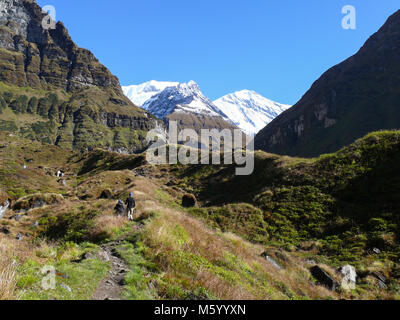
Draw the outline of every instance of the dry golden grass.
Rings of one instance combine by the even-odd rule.
[[[0,300],[16,300],[16,275],[17,275],[16,271],[16,267],[12,260],[8,258],[1,257],[0,260]]]
[[[202,286],[205,288],[211,289],[218,299],[231,300],[254,300],[258,298],[240,286],[236,285],[232,285],[209,272],[205,270],[198,272],[196,279],[200,284]]]
[[[95,219],[94,229],[90,232],[94,235],[99,234],[106,234],[110,236],[111,236],[114,230],[124,227],[127,223],[128,222],[126,217],[122,217],[113,215],[106,214],[100,216]]]
[[[157,216],[146,227],[143,233],[145,244],[151,249],[152,255],[163,269],[168,279],[182,276],[175,269],[175,265],[181,262],[176,260],[180,253],[192,254],[200,257],[211,263],[217,263],[226,259],[227,254],[236,257],[241,265],[252,267],[252,280],[242,276],[240,284],[227,281],[214,272],[206,269],[196,270],[195,262],[186,266],[189,272],[197,274],[189,280],[185,278],[191,284],[192,288],[202,287],[206,289],[219,299],[287,299],[287,290],[298,297],[307,297],[311,299],[318,299],[330,297],[340,299],[339,295],[321,286],[312,285],[309,272],[304,265],[304,261],[292,255],[288,256],[289,261],[286,269],[278,270],[260,255],[265,251],[265,247],[251,243],[234,234],[217,232],[178,208],[172,208],[160,203],[158,198],[155,194],[156,186],[145,179],[142,179],[143,190],[146,195],[145,200],[140,202],[140,213],[156,212]],[[257,283],[261,278],[263,283]],[[288,288],[282,290],[282,286]]]
[[[15,260],[11,256],[10,252],[13,248],[10,244],[10,242],[5,239],[0,239],[0,300],[13,300],[17,298],[16,293],[16,285],[17,281],[16,264]]]

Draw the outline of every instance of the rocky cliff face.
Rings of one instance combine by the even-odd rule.
[[[314,156],[335,151],[370,132],[382,129],[396,129],[400,127],[400,10],[390,17],[383,27],[367,41],[357,54],[327,71],[311,88],[296,105],[275,119],[255,137],[256,148],[270,152],[295,156]]]
[[[54,29],[43,29],[42,22],[46,16],[34,0],[1,0],[0,7],[0,87],[0,110],[4,111],[0,118],[0,130],[11,129],[25,136],[41,140],[46,136],[45,141],[69,147],[90,148],[98,146],[133,151],[142,149],[144,145],[144,132],[157,126],[157,120],[148,113],[132,104],[123,94],[118,79],[110,73],[108,69],[100,63],[90,51],[80,48],[73,42],[62,22],[56,23]],[[16,121],[6,109],[11,109],[15,114],[28,113],[32,115],[28,123]],[[27,87],[33,90],[26,91],[21,87]]]
[[[118,93],[122,92],[117,78],[110,73],[95,57],[90,51],[77,47],[70,37],[66,28],[61,22],[56,23],[55,29],[43,30],[42,21],[46,16],[35,2],[23,0],[3,0],[3,4],[0,8],[0,25],[1,29],[0,48],[4,49],[0,57],[0,62],[2,66],[0,73],[0,79],[11,84],[28,86],[34,88],[50,89],[59,88],[70,91],[90,86],[96,86],[107,89],[111,89]]]

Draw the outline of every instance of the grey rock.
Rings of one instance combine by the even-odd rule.
[[[378,281],[378,285],[380,289],[387,289],[387,285],[383,282],[379,280]]]
[[[338,283],[329,275],[330,274],[320,267],[316,265],[310,268],[310,271],[313,277],[317,280],[319,284],[324,286],[333,291],[338,287]]]
[[[350,265],[345,265],[340,268],[340,272],[343,276],[342,287],[345,289],[354,289],[357,279],[357,275],[356,271],[354,267]]]
[[[1,205],[0,206],[0,219],[2,219],[10,204],[8,200],[6,200],[6,202]]]
[[[0,233],[6,234],[7,235],[11,233],[11,232],[8,228],[4,227],[3,227],[1,228],[0,229]]]
[[[381,272],[372,272],[374,273],[370,274],[380,281],[384,283],[386,283],[387,279]]]
[[[93,253],[87,252],[82,256],[82,259],[86,260],[91,259],[95,259],[96,257]]]
[[[275,268],[278,270],[281,270],[282,268],[272,257],[267,254],[267,252],[264,252],[260,255],[263,257]]]
[[[372,251],[372,252],[376,254],[380,254],[381,252],[381,250],[377,248],[373,248]]]
[[[23,217],[22,215],[18,214],[13,217],[15,221],[21,221]]]
[[[58,283],[60,287],[61,287],[66,290],[70,292],[72,292],[72,290],[69,286],[62,283]]]
[[[16,237],[16,240],[20,241],[23,240],[23,235],[19,233],[18,234]]]

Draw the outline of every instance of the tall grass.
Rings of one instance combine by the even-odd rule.
[[[4,241],[0,241],[0,300],[13,300],[17,299],[16,291],[17,275],[17,271],[16,269],[17,265],[15,261],[11,258],[7,252],[9,252],[9,248],[8,244]]]

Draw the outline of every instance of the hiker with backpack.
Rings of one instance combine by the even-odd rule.
[[[117,204],[114,209],[117,216],[124,216],[125,211],[125,207],[123,201],[120,199],[119,199]]]
[[[132,221],[133,219],[133,215],[135,211],[135,205],[136,207],[135,199],[133,197],[133,193],[131,192],[130,191],[129,196],[126,200],[125,203],[127,205],[127,209],[128,219]]]

